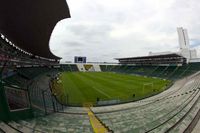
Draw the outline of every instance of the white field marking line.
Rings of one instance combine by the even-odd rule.
[[[97,88],[93,86],[94,89],[104,95],[108,97],[109,98],[111,98],[111,96],[110,96]]]

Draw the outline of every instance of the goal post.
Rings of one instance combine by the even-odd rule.
[[[150,83],[144,83],[143,85],[142,92],[144,95],[144,91],[147,89],[153,90],[154,84],[153,82],[148,82]]]

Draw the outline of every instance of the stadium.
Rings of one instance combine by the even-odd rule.
[[[73,63],[60,63],[61,58],[56,56],[50,51],[49,44],[49,40],[54,27],[58,21],[66,18],[70,18],[70,12],[65,0],[49,0],[46,6],[47,0],[39,1],[31,1],[22,0],[20,1],[2,1],[0,7],[0,62],[1,81],[0,84],[0,133],[103,133],[145,133],[149,132],[160,133],[198,133],[200,129],[200,58],[197,57],[197,51],[190,48],[187,30],[181,27],[177,28],[178,35],[177,39],[180,47],[178,52],[169,52],[151,53],[147,56],[113,58],[119,63],[93,62],[87,62],[86,57],[76,56]]]

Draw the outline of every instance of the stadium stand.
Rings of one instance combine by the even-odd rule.
[[[84,64],[85,70],[88,71],[91,69],[92,69],[93,65],[89,64]]]
[[[172,80],[174,84],[168,89],[159,94],[138,101],[109,106],[94,107],[88,106],[87,109],[84,107],[71,107],[67,105],[63,105],[62,101],[58,101],[56,95],[59,95],[59,91],[55,92],[52,88],[54,80],[60,72],[79,72],[77,64],[59,64],[60,58],[52,54],[49,49],[48,42],[53,28],[58,21],[63,18],[70,17],[69,11],[64,0],[57,1],[53,0],[44,0],[28,4],[29,1],[22,0],[19,5],[19,1],[14,1],[11,5],[8,0],[1,3],[0,7],[2,10],[0,14],[1,21],[0,26],[0,31],[5,33],[0,34],[0,110],[0,133],[35,133],[75,132],[86,133],[95,132],[99,125],[104,128],[104,131],[119,133],[156,132],[192,132],[193,129],[197,132],[199,128],[196,124],[199,126],[200,110],[200,63],[191,63],[187,64],[185,58],[177,54],[157,55],[141,57],[125,58],[118,58],[120,64],[103,64],[95,67],[99,71],[139,75]],[[36,8],[41,14],[45,8],[44,16],[50,15],[51,17],[39,17],[35,10]],[[28,15],[22,13],[25,7],[26,10],[30,8]],[[13,15],[12,11],[16,11],[16,13],[23,16]],[[40,34],[37,31],[45,31]],[[86,66],[88,70],[92,66]],[[41,22],[38,22],[38,18],[40,18]],[[45,4],[48,2],[50,7]],[[32,18],[30,23],[30,15]],[[48,20],[48,27],[46,23]]]
[[[177,84],[173,86],[174,90],[167,90],[164,95],[162,93],[156,96],[157,98],[144,99],[138,102],[106,107],[93,107],[92,109],[103,122],[116,132],[164,132],[168,131],[179,132],[184,132],[187,128],[187,127],[191,122],[197,113],[200,107],[199,104],[199,95],[200,97],[199,83],[200,75],[191,79],[183,86],[180,83],[178,88]],[[185,81],[180,81],[183,82]]]
[[[135,57],[121,58],[116,58],[116,60],[118,60],[120,64],[129,64],[146,65],[150,65],[163,64],[161,65],[170,64],[185,64],[186,62],[186,58],[176,53],[167,53],[169,54],[164,54],[152,55],[139,57]]]
[[[45,67],[44,68],[42,67],[37,68],[33,67],[31,68],[22,68],[18,69],[18,74],[23,76],[24,77],[29,79],[33,79],[34,78],[40,74],[44,73],[49,71],[49,68]]]
[[[106,70],[107,65],[100,65],[100,69],[105,72],[107,69]]]
[[[62,71],[67,71],[68,72],[72,71],[71,68],[71,66],[67,64],[65,65],[61,65],[60,68]]]
[[[5,123],[4,122],[0,122],[0,132],[3,133],[10,133],[8,132],[13,133],[19,133],[17,130],[11,127]]]
[[[106,65],[100,65],[102,71],[105,72],[109,72],[107,71],[114,72],[118,72],[122,73],[133,74],[145,76],[155,77],[167,79],[176,80],[192,74],[200,70],[199,65],[200,67],[199,63],[192,63],[188,64],[184,64],[183,66],[144,66],[126,65],[112,65],[114,66]]]
[[[77,65],[73,64],[71,66],[70,64],[71,70],[71,71],[75,71],[73,72],[79,71]]]
[[[191,131],[190,125],[196,117],[199,109],[199,78],[198,72],[200,68],[198,63],[192,63],[188,64],[184,64],[179,66],[163,66],[155,65],[151,66],[145,65],[100,65],[101,71],[129,74],[162,78],[174,80],[174,85],[169,89],[160,94],[154,96],[146,99],[140,100],[136,102],[118,105],[103,107],[92,107],[92,110],[97,118],[107,127],[115,132],[162,132],[171,131],[175,132],[178,131],[183,132],[190,129]],[[6,64],[6,66],[12,66],[12,67],[6,70],[6,74],[3,74],[3,80],[5,84],[18,86],[22,88],[26,88],[29,92],[33,113],[35,118],[13,120],[8,122],[1,122],[0,127],[2,132],[31,132],[35,131],[40,132],[93,132],[87,112],[83,107],[66,107],[58,102],[51,89],[49,82],[54,77],[60,72],[64,71],[71,72],[78,71],[78,68],[76,64],[71,64],[59,65],[59,67],[37,66],[26,64],[20,62],[20,68],[18,63],[14,68],[12,63]],[[33,61],[32,58],[27,60]],[[33,62],[37,62],[35,58]],[[195,76],[189,76],[193,74]],[[146,116],[143,118],[140,116]]]
[[[22,132],[26,133],[37,132],[59,132],[65,132],[63,133],[70,132],[76,132],[91,133],[93,132],[87,115],[77,115],[79,114],[74,115],[63,113],[57,113],[44,117],[40,117],[36,118],[33,120],[26,120],[14,122],[14,121],[9,122],[8,125]]]
[[[101,72],[101,69],[99,65],[97,64],[93,64],[94,70],[96,72]]]
[[[8,84],[12,84],[17,85],[23,87],[25,87],[27,80],[28,79],[23,78],[17,74],[12,76],[11,76],[5,79],[4,81]]]

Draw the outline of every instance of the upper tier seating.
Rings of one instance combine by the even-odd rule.
[[[32,79],[43,73],[49,72],[50,70],[50,69],[46,67],[40,67],[42,68],[38,67],[40,68],[35,67],[37,68],[32,67],[34,68],[22,68],[18,69],[18,74],[19,74],[29,79]]]

